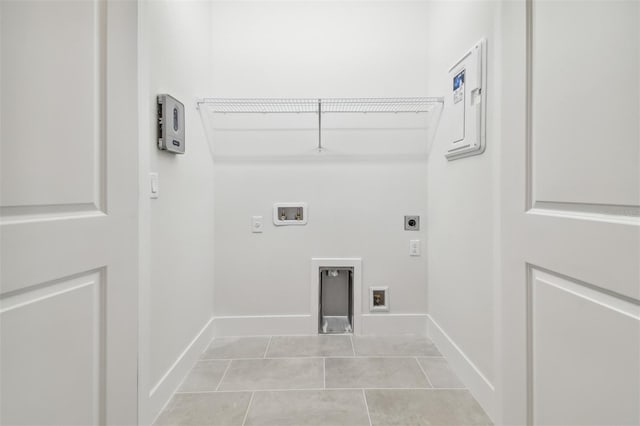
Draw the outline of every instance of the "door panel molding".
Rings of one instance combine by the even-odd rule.
[[[619,341],[634,343],[627,340],[629,336],[618,334],[623,330],[629,331],[629,324],[635,324],[635,329],[640,331],[640,300],[617,294],[607,289],[531,264],[527,264],[527,412],[529,424],[546,424],[545,420],[536,415],[536,387],[540,372],[536,364],[536,354],[543,350],[548,357],[549,347],[538,348],[535,336],[545,339],[558,340],[563,335],[567,340],[566,345],[553,347],[556,351],[572,354],[571,359],[579,364],[579,358],[593,354],[575,353],[579,348],[578,343],[585,341],[584,335],[594,335],[594,348],[602,347],[595,337],[604,334],[617,335]],[[582,306],[592,312],[598,312],[608,319],[617,318],[616,324],[626,324],[628,328],[622,328],[608,331],[597,328],[607,325],[598,322],[602,317],[585,316],[584,318],[573,317],[566,303],[556,299],[555,303],[563,305],[563,310],[559,311],[549,308],[537,294],[541,291],[550,291],[555,292],[559,291],[575,301],[576,305]],[[547,333],[543,335],[535,329],[538,321],[549,321],[556,325],[555,319],[549,317],[556,314],[560,323],[566,317],[568,323],[579,324],[583,326],[583,334],[563,334],[562,329],[553,331],[557,336],[549,336],[548,322],[545,329]],[[604,375],[614,382],[616,377],[623,382],[627,375],[634,376],[633,372],[615,363],[606,364],[603,359],[599,371],[613,373]],[[625,398],[635,400],[632,392],[640,393],[640,376],[636,383],[630,382],[625,383],[629,389],[625,389]],[[610,421],[615,414],[619,414],[621,410],[613,410],[605,405],[597,409],[599,416],[604,414]],[[572,384],[563,382],[563,378],[559,376],[557,387],[572,387]],[[636,422],[639,418],[615,419],[613,423],[624,422]],[[607,347],[599,350],[595,349],[591,352],[601,353],[616,349]],[[620,357],[626,361],[637,359],[634,355],[629,356],[624,354]],[[634,404],[629,401],[625,414],[630,416],[634,415],[628,407]],[[564,394],[571,405],[572,399],[573,393],[569,392]],[[560,366],[552,364],[544,366],[551,371]],[[574,375],[578,377],[589,376],[590,371]],[[606,385],[602,383],[594,383],[595,387]],[[574,365],[575,370],[581,368]],[[562,358],[556,362],[562,363]],[[636,346],[636,352],[640,352]]]
[[[107,97],[107,0],[88,0],[93,7],[91,67],[92,71],[91,104],[92,113],[90,151],[75,161],[85,161],[91,164],[91,171],[84,176],[76,176],[76,180],[91,180],[91,195],[86,192],[86,187],[79,193],[51,193],[44,189],[36,189],[40,182],[44,188],[56,177],[46,173],[56,165],[47,165],[45,173],[33,171],[42,168],[44,160],[40,157],[48,152],[34,152],[35,145],[25,149],[18,158],[9,160],[11,149],[8,143],[3,147],[5,157],[14,164],[20,164],[21,170],[12,169],[1,176],[5,181],[2,186],[3,197],[0,201],[0,224],[10,224],[91,215],[97,213],[107,213],[107,181],[106,177],[107,161],[106,131]],[[33,91],[30,95],[22,93],[16,94],[23,99],[16,100],[14,94],[3,94],[9,98],[3,106],[12,115],[2,123],[10,130],[3,131],[3,137],[18,145],[29,133],[15,129],[26,126],[31,122],[39,122],[31,126],[43,126],[53,132],[49,127],[60,127],[71,130],[75,125],[72,113],[68,120],[69,124],[52,124],[52,121],[62,121],[62,112],[57,111],[50,117],[42,119],[39,115],[46,104],[48,110],[64,110],[69,103],[67,99],[50,100],[48,94],[37,96]],[[58,78],[57,91],[63,89],[74,96],[74,81]],[[38,3],[26,4],[24,15],[34,14],[41,18]],[[9,87],[15,85],[14,77],[23,87],[28,77],[12,75],[7,77]],[[73,65],[60,60],[56,71],[59,75],[66,65],[69,70]],[[65,135],[49,134],[48,140],[64,139]],[[42,104],[39,109],[29,108],[28,102]],[[27,59],[22,58],[22,68],[30,68]],[[52,1],[48,7],[55,8],[58,3]],[[23,36],[7,30],[16,38]],[[11,39],[8,44],[22,41]],[[74,158],[72,153],[68,153],[66,158]],[[77,36],[82,39],[83,35],[79,30]],[[59,16],[64,16],[65,10],[59,12]],[[33,145],[36,141],[28,141]]]
[[[80,219],[84,218],[104,216],[105,212],[96,203],[79,203],[77,204],[49,205],[35,206],[22,206],[0,207],[0,225],[9,225],[67,219]]]
[[[91,285],[99,284],[103,268],[97,269],[72,275],[49,281],[24,287],[10,292],[0,293],[0,314],[19,308],[23,306],[53,297]]]
[[[560,202],[540,201],[533,201],[526,213],[535,214],[548,215],[570,219],[589,220],[599,221],[618,224],[635,225],[640,225],[640,206],[630,206],[599,204]]]
[[[564,50],[534,52],[534,42],[552,43],[555,38],[569,48],[580,37],[589,40],[600,36],[590,61],[608,61],[610,54],[617,55],[617,36],[628,33],[637,34],[631,26],[630,18],[640,19],[638,3],[626,2],[633,12],[624,17],[625,30],[609,38],[607,30],[616,27],[611,18],[600,26],[588,27],[601,7],[607,13],[608,2],[565,2],[557,16],[549,9],[534,11],[534,6],[543,7],[543,1],[528,0],[520,2],[505,2],[502,9],[502,79],[500,189],[501,285],[495,300],[499,310],[496,392],[499,412],[496,424],[638,424],[637,400],[629,402],[640,394],[637,359],[640,349],[640,204],[633,191],[638,170],[631,165],[636,153],[635,139],[589,137],[583,140],[588,156],[574,155],[569,150],[582,145],[575,139],[568,140],[565,146],[554,146],[572,137],[572,126],[582,126],[575,135],[582,135],[594,124],[603,132],[621,123],[608,99],[600,107],[607,108],[599,123],[580,122],[581,111],[567,109],[567,103],[580,109],[585,89],[605,89],[615,83],[609,77],[611,69],[604,67],[605,72],[589,74],[594,84],[585,88],[584,77],[557,94],[565,104],[556,114],[570,114],[566,118],[553,116],[554,110],[541,109],[553,105],[554,88],[563,83],[557,79],[565,76],[571,82],[571,67],[581,67],[586,57],[567,52],[566,62],[556,57]],[[637,51],[615,58],[637,72]],[[574,7],[575,31],[568,34],[563,26],[572,12]],[[611,16],[616,17],[628,9],[611,9]],[[614,188],[612,182],[625,182],[622,188]],[[581,185],[580,191],[570,192],[573,184]],[[540,161],[550,161],[550,168],[544,168]],[[572,178],[572,182],[564,182],[565,172]],[[544,2],[544,7],[554,7],[557,3]],[[623,99],[625,108],[633,98]],[[554,189],[555,180],[564,186]],[[585,102],[585,108],[598,106]],[[607,153],[601,158],[595,156],[599,152]],[[615,160],[620,156],[623,167]],[[623,130],[632,133],[632,126]]]
[[[70,422],[80,424],[87,423],[105,425],[106,391],[105,362],[106,358],[106,302],[105,279],[106,268],[101,268],[31,286],[0,295],[0,316],[2,320],[3,344],[7,344],[5,356],[11,357],[3,366],[3,375],[7,379],[2,385],[3,401],[3,422],[11,423],[28,419],[33,423],[47,423],[65,413],[65,406],[79,405],[73,418],[66,418]],[[38,396],[43,397],[38,410],[29,410],[21,404],[30,400],[34,387],[39,389]],[[72,381],[66,382],[58,381],[63,375],[74,376]],[[79,313],[76,309],[78,302],[85,306]],[[18,356],[23,362],[15,362]],[[39,351],[47,350],[46,354]]]
[[[535,12],[535,5],[539,0],[526,0],[526,134],[525,138],[526,148],[525,180],[526,184],[526,200],[525,211],[534,214],[552,215],[569,219],[592,220],[621,224],[640,225],[640,204],[618,204],[539,199],[536,188],[535,163],[534,114],[535,81],[534,68],[535,58],[534,54],[535,46],[534,18]],[[640,172],[637,177],[640,179]]]
[[[2,42],[2,189],[1,224],[0,307],[2,314],[0,341],[3,395],[0,424],[45,424],[53,421],[66,424],[135,424],[137,420],[138,360],[138,145],[138,3],[134,1],[86,0],[84,1],[0,2],[0,12],[3,18]]]

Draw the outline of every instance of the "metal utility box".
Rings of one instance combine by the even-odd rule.
[[[184,154],[185,150],[185,142],[184,105],[179,101],[173,97],[167,94],[162,94],[157,96],[158,124],[158,148],[162,150],[177,154]]]

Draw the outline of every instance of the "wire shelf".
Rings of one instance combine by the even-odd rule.
[[[331,98],[321,100],[322,112],[349,113],[411,113],[430,112],[434,107],[443,103],[443,98],[413,97],[415,98]]]
[[[431,97],[399,97],[397,98],[326,98],[322,99],[312,98],[206,98],[198,100],[198,107],[205,105],[213,113],[316,113],[320,112],[325,113],[415,113],[428,112],[444,102],[443,98]]]
[[[429,113],[444,104],[444,97],[397,97],[395,98],[205,98],[197,100],[197,106],[210,114],[220,113],[225,114],[269,114],[273,113],[286,114],[312,113],[317,115],[318,125],[318,140],[317,151],[323,151],[323,115],[328,113]]]

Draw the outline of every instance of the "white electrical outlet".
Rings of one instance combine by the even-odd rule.
[[[421,249],[420,240],[410,240],[409,251],[409,255],[412,256],[420,256],[421,252]]]
[[[252,217],[252,221],[251,228],[253,233],[262,233],[263,231],[263,217],[261,216],[254,216]]]

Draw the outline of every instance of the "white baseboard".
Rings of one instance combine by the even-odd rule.
[[[265,315],[261,316],[219,316],[213,318],[213,332],[215,337],[234,336],[254,336],[287,335],[309,335],[312,328],[312,319],[311,315]]]
[[[151,419],[155,419],[166,405],[185,377],[200,357],[202,353],[213,339],[213,318],[211,318],[203,327],[178,357],[173,364],[149,392],[149,396],[148,407]]]
[[[430,315],[427,315],[427,334],[436,345],[440,351],[447,360],[452,368],[490,417],[495,419],[495,392],[493,384],[489,381],[471,360]]]
[[[313,324],[315,317],[311,315],[265,315],[261,316],[221,316],[213,318],[213,332],[215,337],[236,336],[259,336],[282,335],[311,335],[317,328],[317,324]],[[413,335],[427,336],[427,314],[362,314],[360,324],[360,330],[355,329],[356,335]]]
[[[427,336],[427,314],[363,314],[361,323],[362,325],[361,335],[376,335],[380,336],[391,335],[406,335]]]

